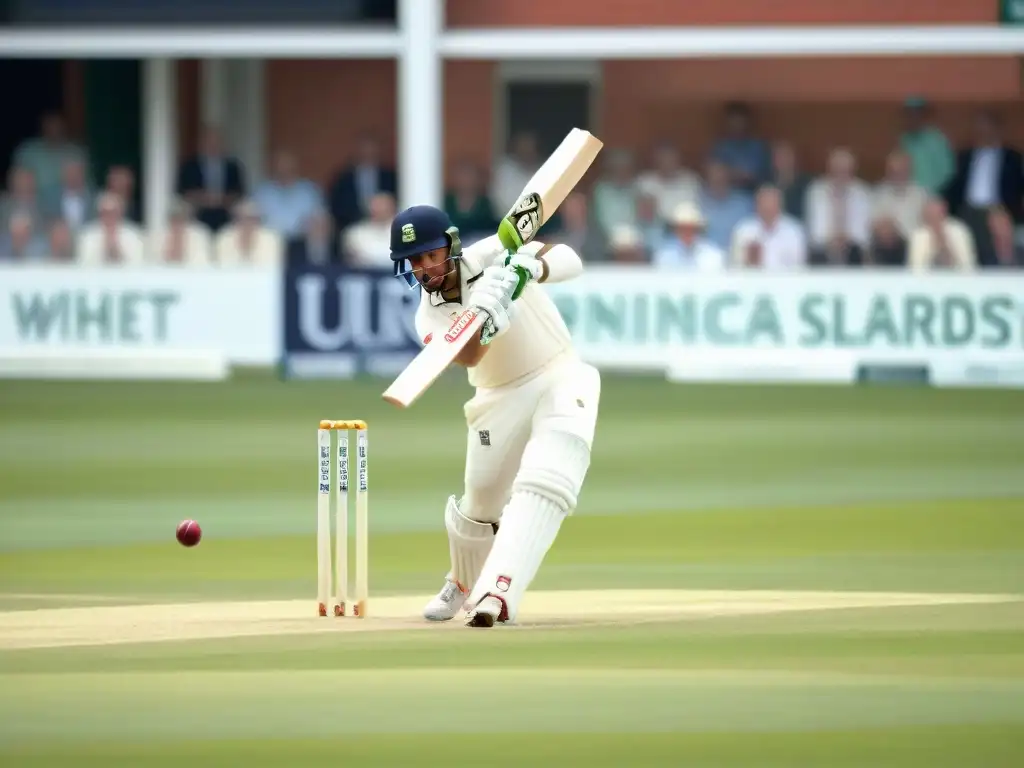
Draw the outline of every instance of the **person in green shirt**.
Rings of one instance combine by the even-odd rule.
[[[61,198],[62,177],[64,165],[69,161],[87,162],[86,152],[83,148],[68,138],[64,121],[61,115],[54,113],[46,113],[41,120],[41,135],[36,138],[28,139],[19,144],[15,150],[12,165],[30,170],[35,178],[39,205],[44,210],[51,210],[59,207]]]
[[[911,157],[913,178],[916,184],[931,193],[940,193],[953,176],[955,169],[955,156],[948,140],[944,133],[932,123],[930,107],[927,101],[919,97],[910,97],[904,103],[907,128],[900,138],[900,147]]]

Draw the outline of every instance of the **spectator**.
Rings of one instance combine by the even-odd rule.
[[[396,200],[390,193],[379,192],[370,199],[370,215],[368,219],[353,225],[342,233],[342,250],[345,262],[351,266],[366,268],[379,268],[390,266],[390,231],[391,223],[396,213]]]
[[[772,172],[771,154],[767,143],[753,135],[751,129],[752,115],[747,104],[733,103],[726,106],[725,115],[726,127],[725,136],[717,141],[712,150],[712,158],[724,164],[729,171],[731,183],[735,188],[751,192],[770,179]]]
[[[969,230],[963,222],[949,216],[945,200],[938,196],[933,196],[927,202],[924,209],[922,225],[912,234],[909,247],[908,262],[911,269],[921,271],[935,268],[970,271],[975,268],[977,261],[974,243]]]
[[[827,175],[815,181],[808,190],[807,209],[807,226],[811,252],[811,262],[815,264],[848,265],[862,263],[864,250],[870,241],[871,217],[871,194],[867,185],[854,176],[855,162],[853,154],[847,148],[837,148],[830,153]]]
[[[88,186],[88,177],[84,163],[77,159],[70,159],[63,165],[60,191],[55,201],[56,205],[45,212],[48,219],[64,219],[73,233],[78,231],[96,216],[96,192]]]
[[[333,223],[328,212],[325,208],[315,212],[306,219],[306,229],[304,233],[289,240],[287,244],[287,263],[294,266],[308,265],[326,266],[340,263],[338,240],[333,234]]]
[[[116,194],[123,202],[125,218],[136,223],[141,223],[141,217],[136,200],[135,173],[129,166],[122,164],[114,164],[109,169],[107,175],[106,191]]]
[[[340,233],[370,215],[370,204],[375,195],[383,192],[397,198],[397,177],[393,168],[386,167],[382,161],[379,143],[373,135],[364,135],[357,143],[355,156],[352,163],[337,175],[330,188],[328,195],[329,210]]]
[[[640,235],[646,252],[649,258],[660,245],[668,231],[667,224],[660,214],[658,198],[655,193],[641,186],[638,190],[636,201],[636,228]]]
[[[941,191],[950,180],[954,171],[954,156],[948,140],[944,133],[933,124],[930,105],[921,97],[911,97],[906,100],[904,112],[906,128],[900,139],[900,146],[911,158],[912,177],[916,185],[924,189],[930,194]]]
[[[732,187],[728,167],[717,160],[712,160],[707,164],[706,183],[700,201],[700,206],[706,221],[706,238],[724,252],[729,249],[735,227],[754,212],[751,196]]]
[[[808,256],[807,240],[801,222],[783,210],[783,196],[780,189],[771,185],[765,185],[758,190],[755,200],[756,206],[755,215],[740,223],[734,233],[731,246],[731,261],[734,266],[757,267],[772,271],[803,268],[807,264]]]
[[[669,220],[678,206],[685,201],[697,201],[700,195],[701,183],[699,176],[686,168],[682,167],[678,150],[669,143],[663,143],[655,147],[653,154],[653,170],[642,174],[638,180],[639,187],[657,198],[659,216],[664,221]]]
[[[528,131],[520,131],[512,137],[508,153],[501,158],[494,171],[490,195],[493,206],[503,214],[514,206],[523,189],[542,162],[536,135]]]
[[[595,186],[593,194],[593,214],[597,223],[607,234],[620,225],[635,225],[637,193],[632,155],[626,150],[614,149],[607,153],[607,173]]]
[[[787,142],[777,142],[773,148],[772,156],[773,172],[773,185],[779,189],[783,197],[783,211],[802,223],[805,218],[805,205],[807,193],[811,180],[808,175],[798,170],[795,151],[792,145]]]
[[[184,197],[196,212],[197,219],[215,233],[229,222],[231,209],[245,193],[244,171],[238,160],[226,154],[220,130],[213,126],[208,126],[204,129],[199,153],[182,164],[179,169],[177,183],[177,194]]]
[[[213,239],[210,229],[195,219],[194,211],[189,203],[181,197],[172,202],[168,215],[166,226],[157,229],[150,235],[150,259],[153,263],[176,264],[191,266],[209,266],[213,261]]]
[[[920,225],[923,208],[929,194],[922,188],[913,183],[911,171],[910,156],[902,150],[895,150],[888,155],[886,166],[886,178],[875,189],[873,197],[873,217],[875,221],[885,218],[893,220],[903,238],[907,238]]]
[[[1001,135],[1001,127],[996,114],[983,110],[977,116],[975,122],[975,140],[974,145],[958,154],[956,174],[945,192],[949,210],[968,226],[983,259],[988,259],[994,252],[991,247],[988,214],[989,209],[997,204],[1005,207],[1018,222],[1023,220],[1022,202],[1024,198],[1024,168],[1020,152],[1005,145]],[[984,266],[993,266],[990,262],[984,261]]]
[[[282,237],[279,233],[262,224],[258,207],[251,199],[242,199],[233,210],[233,221],[214,234],[214,251],[216,263],[222,266],[238,266],[242,265],[267,266],[280,264],[284,258]]]
[[[0,262],[42,262],[48,257],[47,242],[36,233],[36,226],[30,213],[26,211],[15,211],[8,220],[6,230],[0,240]]]
[[[42,116],[40,137],[27,140],[15,149],[12,165],[24,167],[31,172],[36,182],[39,206],[44,211],[52,210],[57,207],[59,201],[63,166],[68,160],[76,160],[86,164],[88,159],[85,150],[67,137],[66,125],[62,116],[55,112],[50,112]]]
[[[453,225],[458,228],[464,245],[469,245],[485,237],[493,235],[497,229],[499,221],[489,198],[486,193],[483,175],[476,165],[468,161],[464,161],[457,164],[454,170],[452,187],[445,194],[444,207]]]
[[[48,243],[49,256],[52,261],[60,263],[71,263],[76,260],[75,243],[75,232],[66,220],[57,218],[50,224]]]
[[[673,231],[667,236],[659,249],[654,253],[653,264],[660,268],[683,269],[690,271],[712,272],[724,269],[727,261],[723,250],[705,238],[704,234],[706,223],[697,204],[688,201],[679,204],[670,221]]]
[[[1024,267],[1024,244],[1020,243],[1015,237],[1013,220],[1008,211],[1000,206],[994,206],[989,213],[990,240],[992,252],[987,258],[981,260],[983,264],[1020,268]]]
[[[607,238],[604,232],[590,214],[586,196],[580,192],[570,193],[560,207],[561,217],[561,228],[548,239],[552,241],[569,245],[577,252],[585,263],[589,263],[606,261],[610,257]]]
[[[864,259],[866,265],[882,267],[905,267],[907,262],[907,238],[893,217],[887,215],[877,220],[873,229],[872,238]]]
[[[611,258],[615,262],[628,264],[647,263],[649,259],[648,252],[641,234],[635,226],[624,224],[620,224],[611,231],[609,238],[609,247]]]
[[[286,239],[302,236],[309,217],[324,207],[324,201],[320,189],[310,180],[299,176],[296,158],[290,151],[281,149],[272,158],[272,176],[258,187],[253,197],[261,212],[263,222],[270,228],[278,232]]]
[[[26,167],[15,166],[9,171],[8,180],[8,189],[0,199],[0,225],[6,233],[10,218],[16,213],[26,213],[34,223],[41,223],[43,216],[38,200],[37,189],[33,172]]]
[[[110,192],[103,192],[97,200],[98,219],[84,226],[79,232],[76,249],[79,262],[88,266],[113,264],[140,265],[145,263],[145,245],[142,233],[138,226],[124,219],[124,203],[117,194]]]

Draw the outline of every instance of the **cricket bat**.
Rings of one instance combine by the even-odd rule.
[[[497,234],[502,246],[511,254],[534,239],[538,230],[547,222],[588,170],[603,146],[602,142],[587,131],[574,128],[528,182],[516,203],[500,223]],[[452,363],[466,345],[483,331],[487,315],[470,306],[459,316],[445,334],[436,334],[393,382],[383,394],[384,400],[400,408],[407,408],[415,402]],[[520,283],[512,298],[518,298],[527,282],[528,276],[520,273]]]

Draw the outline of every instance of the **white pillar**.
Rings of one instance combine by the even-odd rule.
[[[143,168],[144,190],[144,223],[147,230],[162,227],[165,222],[176,179],[177,153],[177,118],[176,101],[177,97],[175,60],[165,59],[145,59],[143,70]]]
[[[201,61],[200,72],[200,100],[201,122],[205,124],[211,124],[223,128],[228,115],[228,95],[229,87],[228,80],[227,61],[222,59],[205,59]]]
[[[241,99],[237,106],[232,134],[233,147],[244,167],[249,188],[253,188],[263,180],[265,173],[266,150],[265,145],[265,114],[264,61],[260,59],[243,59],[238,61],[238,75],[237,90],[241,95]]]
[[[203,60],[201,72],[201,122],[219,127],[227,152],[238,158],[244,169],[247,185],[250,190],[262,180],[264,173],[265,154],[264,63],[262,59]]]
[[[420,204],[441,205],[443,201],[443,62],[436,44],[443,30],[443,0],[398,0],[398,19],[402,43],[398,61],[398,150],[399,208]]]

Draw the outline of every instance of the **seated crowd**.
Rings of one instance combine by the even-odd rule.
[[[955,154],[940,129],[929,121],[927,105],[911,100],[906,107],[909,125],[887,158],[885,176],[873,183],[858,176],[856,154],[848,147],[834,147],[820,178],[803,173],[791,144],[761,140],[752,132],[750,111],[741,104],[726,106],[726,131],[710,150],[699,174],[685,166],[676,147],[667,143],[652,148],[650,167],[641,168],[629,151],[606,148],[592,188],[571,194],[542,233],[543,240],[569,243],[589,262],[649,264],[661,268],[715,271],[733,268],[788,269],[840,266],[970,270],[991,267],[1024,267],[1024,172],[1019,151],[1003,144],[999,121],[987,110],[977,114],[974,144]],[[215,128],[206,129],[199,152],[179,167],[175,197],[164,226],[149,233],[141,228],[134,172],[125,165],[110,166],[101,188],[91,181],[86,150],[66,138],[59,116],[44,117],[42,137],[24,142],[15,153],[0,206],[0,263],[74,262],[84,264],[279,264],[284,262],[389,267],[389,227],[396,210],[397,173],[382,162],[378,142],[370,135],[359,141],[352,164],[338,173],[326,190],[302,175],[294,154],[282,148],[273,155],[269,177],[250,190],[243,165],[229,154]],[[533,135],[521,133],[487,179],[484,171],[468,161],[455,164],[444,204],[467,244],[491,234],[543,158]]]

